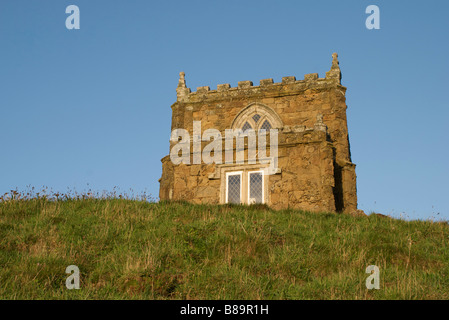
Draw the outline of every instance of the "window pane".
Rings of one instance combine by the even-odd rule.
[[[245,122],[244,126],[242,128],[243,131],[246,131],[248,129],[252,129],[251,125],[247,122]]]
[[[261,126],[260,129],[270,130],[272,127],[268,120],[265,120]]]
[[[259,114],[255,114],[252,118],[253,119],[256,124],[261,117]]]
[[[228,178],[228,203],[235,203],[239,204],[241,202],[240,199],[241,176],[239,175],[229,175]]]
[[[249,204],[259,203],[263,203],[263,176],[262,172],[255,172],[253,173],[249,173]]]

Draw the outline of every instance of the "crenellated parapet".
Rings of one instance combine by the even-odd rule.
[[[320,78],[317,73],[306,74],[302,80],[297,80],[295,76],[289,76],[283,77],[281,82],[274,82],[272,78],[264,79],[260,80],[259,85],[254,85],[252,81],[239,81],[237,87],[233,87],[229,84],[219,84],[216,89],[211,90],[210,86],[205,86],[197,87],[196,91],[192,91],[186,86],[185,73],[181,71],[179,82],[177,89],[177,97],[179,102],[197,102],[207,100],[216,100],[225,99],[230,97],[255,95],[262,94],[266,96],[288,95],[290,93],[295,94],[299,91],[303,91],[309,89],[323,89],[338,86],[343,92],[347,89],[341,85],[341,73],[336,52],[333,56],[332,68],[326,74],[326,78]]]

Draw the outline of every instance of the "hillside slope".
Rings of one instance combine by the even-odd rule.
[[[51,201],[44,198],[0,202],[0,299],[449,299],[449,228],[447,224],[428,221],[404,221],[376,216],[356,217],[341,214],[311,213],[291,210],[275,211],[263,206],[215,206],[180,203],[151,203],[143,201],[118,199],[87,199]],[[68,290],[64,284],[69,275],[64,272],[69,264],[78,266],[81,273],[81,290]],[[365,268],[374,264],[380,268],[380,290],[367,290]]]

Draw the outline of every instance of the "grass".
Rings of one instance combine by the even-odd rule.
[[[22,197],[14,195],[0,199],[0,299],[449,299],[449,227],[447,223],[427,221],[406,221],[376,216],[358,217],[340,214],[312,213],[293,210],[274,211],[265,206],[195,205],[179,202],[152,203],[144,200],[94,197],[70,197],[51,199],[46,196]],[[380,290],[367,290],[365,284],[368,275],[364,271],[371,264],[380,268]],[[69,275],[64,271],[71,264],[80,268],[80,290],[68,290],[64,284]]]

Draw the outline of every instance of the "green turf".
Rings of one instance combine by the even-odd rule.
[[[54,201],[43,197],[24,200],[0,200],[0,299],[449,299],[449,228],[447,223],[427,221],[406,221],[375,216],[357,217],[342,214],[312,213],[293,210],[274,211],[264,206],[196,205],[179,202],[152,203],[138,200],[85,198]],[[81,273],[80,290],[68,290],[64,284],[69,275],[64,272],[69,264],[78,266]],[[369,264],[380,267],[380,290],[367,290],[365,284],[368,275],[364,271]]]

